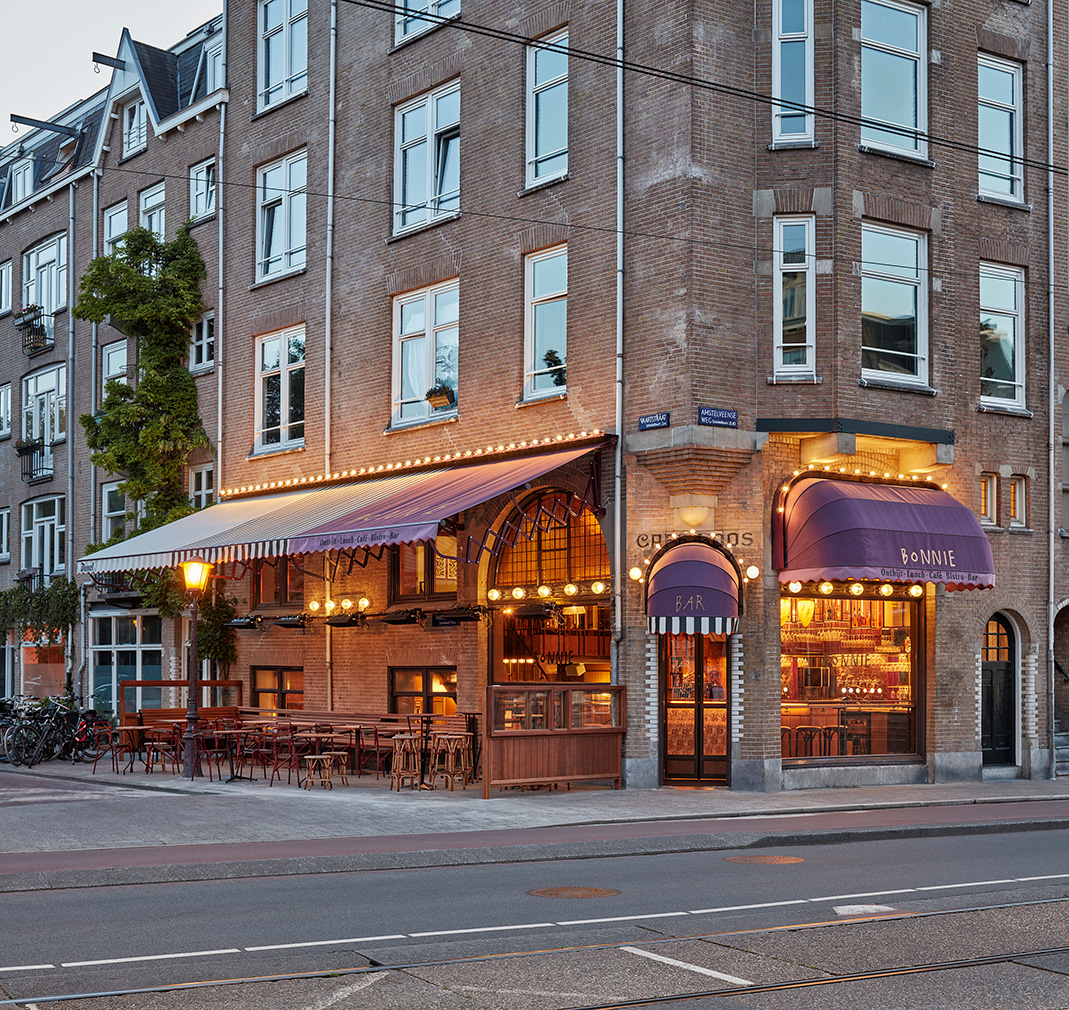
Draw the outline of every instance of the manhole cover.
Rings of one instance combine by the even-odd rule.
[[[535,896],[574,899],[582,899],[613,896],[622,893],[617,890],[593,887],[554,887],[530,890],[526,893]]]
[[[724,861],[755,864],[791,864],[805,861],[799,857],[778,856],[772,855],[750,855],[746,856],[724,857]]]

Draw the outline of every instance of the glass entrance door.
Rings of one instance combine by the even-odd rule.
[[[728,782],[728,696],[729,692],[727,639],[722,635],[674,635],[662,637],[663,720],[661,736],[665,782],[684,781],[714,784]]]

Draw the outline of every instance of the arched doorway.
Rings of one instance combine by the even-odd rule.
[[[1002,765],[1015,763],[1015,720],[1016,692],[1015,688],[1016,646],[1014,631],[1005,616],[994,615],[987,622],[983,637],[981,679],[981,739],[982,759],[983,765]]]

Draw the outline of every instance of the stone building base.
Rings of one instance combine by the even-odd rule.
[[[914,763],[844,766],[784,768],[783,773],[783,789],[796,789],[922,784],[928,782],[928,772],[924,763]]]

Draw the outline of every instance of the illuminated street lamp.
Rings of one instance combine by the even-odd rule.
[[[200,558],[192,558],[180,564],[185,587],[185,593],[191,604],[191,639],[189,659],[189,679],[187,721],[184,736],[183,776],[196,777],[200,771],[197,759],[195,735],[199,719],[197,704],[197,625],[199,601],[206,589],[213,565]]]

